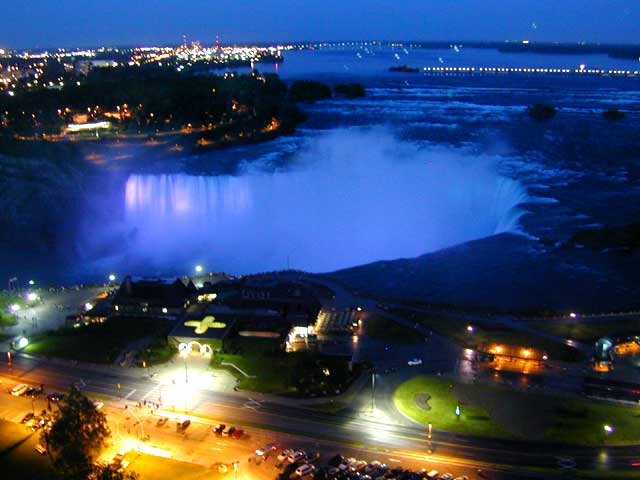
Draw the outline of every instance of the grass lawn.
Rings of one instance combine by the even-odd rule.
[[[215,470],[212,470],[203,466],[145,454],[137,452],[128,452],[125,458],[131,462],[128,468],[137,473],[141,480],[174,480],[176,479],[185,480],[215,479],[224,477]]]
[[[424,424],[431,422],[435,428],[462,433],[501,438],[509,436],[531,440],[550,441],[568,444],[599,445],[627,444],[640,442],[640,408],[626,407],[577,399],[571,399],[514,391],[500,387],[481,385],[453,384],[448,380],[424,375],[413,378],[398,387],[393,397],[396,407],[405,415]],[[431,410],[424,410],[418,406],[415,399],[421,400],[420,394],[429,394]],[[607,423],[615,428],[615,433],[605,438],[604,427]],[[462,408],[461,420],[457,420],[454,411],[460,400]]]
[[[547,352],[551,359],[569,361],[579,361],[583,359],[583,354],[578,350],[557,342],[526,332],[511,329],[503,325],[489,322],[473,322],[474,331],[471,335],[467,330],[468,322],[460,319],[449,317],[443,317],[426,313],[408,311],[404,310],[394,310],[395,313],[421,324],[437,333],[450,338],[465,348],[478,348],[481,344],[494,343],[501,343],[533,348]]]
[[[368,315],[364,321],[365,333],[372,338],[380,338],[403,344],[414,344],[423,342],[424,338],[414,330],[385,317],[378,315]]]
[[[0,420],[0,472],[2,472],[2,478],[17,480],[47,479],[51,478],[53,473],[48,456],[42,456],[37,453],[34,448],[39,441],[39,432],[25,431],[25,426],[3,420]]]
[[[335,393],[336,389],[343,390],[352,378],[352,373],[348,371],[347,359],[337,356],[327,356],[316,353],[305,352],[287,353],[266,353],[258,351],[246,350],[241,353],[231,354],[215,354],[210,365],[215,368],[225,368],[238,378],[240,389],[269,393],[310,395],[310,393],[321,394]],[[232,363],[252,377],[246,377],[231,367],[222,367],[221,362]]]
[[[176,348],[169,345],[166,337],[157,337],[150,344],[138,351],[136,358],[140,362],[144,361],[149,366],[159,365],[167,362],[173,358],[177,352]]]
[[[76,328],[65,328],[36,335],[30,339],[30,344],[24,349],[27,353],[98,363],[112,363],[126,346],[136,340],[150,335],[160,338],[166,336],[170,324],[147,319],[113,319],[101,324],[93,324]]]
[[[26,301],[21,297],[8,297],[2,296],[0,299],[0,327],[4,327],[13,326],[17,324],[14,314],[9,313],[9,306],[13,304],[19,305],[22,309],[26,306]]]
[[[489,437],[509,437],[510,435],[496,424],[492,420],[486,411],[471,405],[461,405],[461,415],[459,420],[454,412],[460,400],[454,396],[450,387],[451,382],[441,378],[422,375],[415,377],[400,385],[393,395],[394,404],[401,413],[425,425],[432,423],[435,429]],[[431,396],[427,403],[431,408],[427,410],[420,407],[416,401],[416,395],[427,394]]]
[[[594,342],[605,336],[614,337],[622,337],[640,334],[640,318],[626,318],[623,320],[598,320],[580,321],[580,319],[570,321],[559,321],[551,319],[547,321],[536,321],[528,323],[533,327],[539,330],[555,335],[587,343]]]

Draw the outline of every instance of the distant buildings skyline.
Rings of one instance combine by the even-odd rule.
[[[204,0],[139,0],[135,2],[112,0],[93,2],[78,0],[32,0],[28,2],[11,2],[3,6],[0,22],[0,48],[11,49],[74,47],[161,45],[178,44],[185,33],[191,40],[211,45],[218,34],[225,43],[240,43],[375,40],[429,41],[433,40],[482,41],[530,40],[541,42],[640,43],[636,27],[640,22],[640,4],[632,0],[461,0],[406,0],[400,3],[389,0],[370,2],[363,0],[310,0],[295,3],[288,0],[274,0],[270,2],[222,0],[211,2]]]

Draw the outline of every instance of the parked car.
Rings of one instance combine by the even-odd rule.
[[[288,463],[295,463],[305,458],[305,452],[301,450],[293,450],[289,455],[287,459]]]
[[[230,435],[233,439],[240,439],[244,434],[244,430],[240,428],[236,428]]]
[[[223,474],[228,472],[229,470],[228,466],[226,464],[222,463],[216,463],[212,466],[217,469],[218,473],[219,473]]]
[[[100,401],[94,401],[93,404],[96,409],[96,410],[100,410],[104,405],[104,403]]]
[[[168,419],[167,417],[161,417],[157,420],[156,425],[158,427],[164,426],[167,423]]]
[[[349,465],[352,472],[359,472],[363,470],[367,466],[367,462],[363,460],[359,460]]]
[[[30,412],[28,412],[22,419],[19,423],[24,424],[31,420],[35,417],[34,413]]]
[[[440,480],[453,480],[454,478],[453,474],[449,473],[444,473],[444,474],[440,476]]]
[[[380,461],[376,460],[372,460],[369,464],[364,470],[365,474],[370,474],[374,472],[382,465]]]
[[[231,426],[227,426],[222,432],[222,436],[226,437],[230,436],[231,432],[232,434],[234,430],[235,432],[235,427]]]
[[[179,431],[183,431],[187,429],[191,422],[189,419],[187,419],[182,422],[179,422],[177,425],[177,430]]]
[[[217,424],[213,426],[212,427],[212,431],[217,435],[221,435],[224,430],[225,430],[226,426],[225,424]]]
[[[278,455],[277,460],[278,463],[283,463],[288,457],[291,452],[292,454],[292,450],[290,449],[285,449]]]
[[[64,399],[65,395],[66,394],[55,392],[48,394],[46,398],[48,399],[47,400],[54,402],[58,402],[63,399]]]
[[[19,384],[15,386],[14,386],[11,391],[11,395],[16,396],[21,396],[25,394],[29,388],[29,386],[25,384]]]
[[[304,464],[300,466],[295,470],[295,474],[301,477],[305,476],[314,472],[315,470],[315,466],[311,464]]]
[[[47,452],[46,448],[40,444],[36,444],[35,449],[40,455],[45,455]]]
[[[434,480],[438,478],[439,472],[436,470],[432,470],[427,473],[426,478],[429,480]]]

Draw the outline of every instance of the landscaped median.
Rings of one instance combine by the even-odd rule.
[[[462,384],[440,377],[421,375],[408,380],[397,388],[393,396],[395,406],[403,415],[425,426],[429,423],[436,429],[465,434],[497,438],[515,438],[567,444],[591,445],[640,444],[640,429],[637,424],[640,419],[640,408],[622,406],[576,398],[570,399],[527,392],[514,391],[507,388],[476,384]],[[460,406],[460,417],[456,415],[456,406]],[[605,426],[611,427],[610,434],[605,430]]]

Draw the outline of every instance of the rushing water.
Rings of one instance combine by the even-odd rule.
[[[311,271],[328,271],[378,260],[414,256],[471,240],[504,232],[517,232],[522,211],[517,206],[528,198],[523,188],[516,182],[498,174],[491,158],[465,158],[443,150],[423,149],[398,141],[383,131],[338,130],[318,138],[297,156],[289,170],[274,172],[248,172],[238,176],[192,176],[183,174],[131,175],[127,180],[125,192],[125,228],[136,232],[125,251],[127,258],[141,258],[160,269],[170,267],[178,259],[198,258],[205,263],[236,272],[268,271],[289,266]]]
[[[440,51],[379,48],[286,52],[283,65],[258,65],[265,71],[276,71],[287,80],[304,77],[319,79],[333,85],[345,81],[360,81],[367,87],[367,97],[353,100],[338,98],[303,106],[309,118],[295,134],[261,144],[241,146],[187,158],[177,155],[166,162],[147,161],[144,149],[129,152],[104,149],[98,182],[81,185],[88,195],[77,199],[84,216],[70,220],[60,236],[74,243],[74,248],[61,248],[61,260],[28,252],[10,255],[2,265],[8,276],[37,276],[68,280],[104,278],[106,272],[149,274],[185,273],[200,262],[210,269],[244,273],[289,267],[323,271],[384,259],[414,256],[503,232],[523,233],[541,246],[562,242],[577,229],[598,225],[628,223],[637,218],[640,201],[640,140],[637,135],[640,79],[531,75],[431,76],[387,71],[390,65],[499,67],[602,68],[637,69],[638,62],[601,56],[509,54],[463,48]],[[528,105],[541,102],[559,107],[558,116],[548,123],[533,123],[524,113]],[[616,123],[603,121],[601,111],[615,107],[627,113],[628,119]],[[117,158],[134,157],[124,170]],[[593,265],[583,262],[575,268],[589,271]]]

